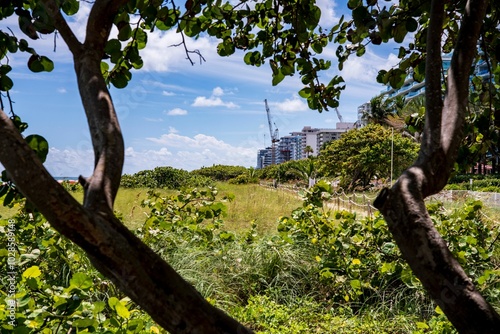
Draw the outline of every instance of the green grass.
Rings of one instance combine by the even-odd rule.
[[[282,190],[272,190],[254,184],[246,185],[235,185],[224,183],[220,183],[216,185],[219,192],[219,198],[232,193],[235,197],[233,201],[224,203],[227,205],[227,216],[223,217],[224,223],[224,228],[230,231],[239,232],[249,229],[252,220],[256,220],[258,232],[262,234],[276,233],[277,220],[280,216],[289,215],[293,210],[302,205],[302,202],[296,194]],[[115,210],[123,220],[126,225],[132,229],[139,227],[144,223],[148,209],[140,207],[141,201],[147,198],[147,193],[148,189],[144,188],[136,189],[120,188],[115,203]],[[176,194],[176,191],[161,190],[166,195]]]
[[[263,187],[255,184],[243,185],[236,185],[224,183],[220,183],[216,185],[221,195],[232,194],[236,195],[234,201],[227,203],[228,209],[228,214],[224,219],[224,225],[227,230],[237,232],[248,229],[252,220],[255,220],[257,227],[257,231],[262,234],[276,233],[277,219],[281,216],[290,215],[293,210],[301,206],[302,202],[296,193],[280,189],[276,190]]]

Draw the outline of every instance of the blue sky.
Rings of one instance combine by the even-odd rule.
[[[188,40],[188,48],[199,50],[207,61],[191,66],[182,49],[169,46],[180,42],[180,36],[172,32],[149,34],[148,45],[142,54],[144,66],[141,70],[133,72],[133,79],[125,89],[110,89],[118,113],[126,145],[124,173],[131,173],[160,166],[169,166],[190,170],[215,164],[241,165],[247,167],[256,166],[257,149],[271,145],[264,100],[268,100],[272,116],[282,137],[307,125],[322,128],[334,128],[338,119],[334,111],[320,113],[308,109],[306,102],[296,94],[302,87],[298,77],[287,78],[275,88],[271,84],[271,71],[267,64],[258,68],[245,65],[240,54],[223,58],[216,55],[217,40],[206,37]],[[91,175],[93,163],[90,138],[77,87],[70,55],[61,38],[57,39],[57,47],[54,53],[53,36],[44,36],[41,40],[29,42],[31,46],[54,61],[55,69],[50,73],[31,73],[26,66],[27,55],[19,54],[9,56],[9,64],[14,68],[11,74],[14,84],[11,95],[15,103],[14,110],[29,126],[25,134],[37,133],[49,140],[50,152],[45,165],[53,176]],[[396,61],[394,45],[373,48],[369,47],[364,57],[350,59],[342,72],[348,86],[342,94],[339,110],[345,121],[355,121],[357,107],[379,93],[384,88],[374,80],[379,69],[391,67]],[[345,2],[321,0],[317,3],[322,9],[323,17],[320,23],[326,27],[331,26],[346,8]],[[70,24],[82,41],[88,8],[83,7]],[[0,22],[0,29],[10,26],[20,37],[15,18]],[[335,60],[331,70],[323,74],[326,81],[338,72]],[[335,50],[333,46],[324,50],[323,56],[334,60]]]

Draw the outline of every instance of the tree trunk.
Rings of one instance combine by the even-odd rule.
[[[462,131],[465,118],[468,93],[469,73],[476,50],[476,43],[488,3],[484,0],[468,0],[462,21],[458,41],[454,51],[447,79],[447,91],[443,101],[440,81],[442,23],[445,13],[444,7],[445,2],[433,0],[427,38],[426,85],[426,121],[419,156],[415,164],[403,173],[391,189],[384,189],[373,203],[382,213],[405,259],[432,297],[460,333],[498,333],[500,329],[500,316],[485,300],[476,289],[473,283],[450,252],[445,242],[435,228],[425,207],[424,198],[440,191],[448,181],[463,136]]]
[[[253,332],[209,303],[186,281],[155,253],[122,224],[113,214],[113,204],[120,182],[124,153],[123,139],[111,98],[100,69],[103,52],[115,16],[120,7],[128,1],[96,0],[92,8],[87,25],[87,35],[84,44],[78,41],[67,24],[54,0],[44,0],[45,9],[54,20],[54,24],[73,54],[80,93],[87,117],[95,155],[94,174],[87,179],[80,177],[85,190],[83,207],[52,178],[5,113],[0,110],[0,161],[9,173],[16,186],[40,211],[56,230],[82,248],[87,254],[96,268],[115,283],[120,289],[139,305],[161,326],[172,333],[223,333],[242,334]]]

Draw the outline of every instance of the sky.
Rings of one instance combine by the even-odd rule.
[[[307,126],[322,128],[334,128],[339,120],[334,110],[321,113],[309,109],[305,100],[297,95],[302,86],[298,76],[287,78],[277,86],[272,86],[271,70],[267,63],[260,67],[245,65],[242,52],[229,57],[219,57],[216,52],[217,39],[204,36],[186,41],[191,50],[199,50],[206,61],[201,63],[194,57],[195,64],[191,66],[182,48],[171,46],[180,42],[181,36],[172,31],[150,33],[147,46],[141,53],[144,63],[142,70],[132,72],[132,80],[125,89],[110,88],[122,129],[126,147],[123,173],[130,174],[159,166],[170,166],[188,171],[216,164],[255,167],[257,160],[257,151],[270,145],[270,136],[264,100],[267,99],[273,120],[281,137]],[[14,112],[30,125],[23,135],[40,134],[48,140],[50,149],[45,166],[54,177],[91,176],[94,161],[89,132],[77,87],[71,56],[62,39],[50,35],[29,43],[40,54],[47,56],[54,61],[55,67],[51,73],[31,73],[26,65],[28,56],[20,53],[9,56],[9,64],[14,68],[10,75],[15,84],[10,94],[14,103]],[[352,57],[345,65],[341,74],[346,82],[338,110],[346,122],[357,121],[357,107],[379,94],[385,88],[374,79],[380,69],[388,69],[397,62],[395,45],[369,46],[364,57]],[[317,0],[323,14],[320,23],[323,27],[332,27],[340,16],[347,13],[346,1]],[[83,40],[89,5],[81,1],[81,10],[71,20],[70,24],[76,35]],[[323,57],[332,60],[332,68],[323,74],[326,82],[338,72],[335,56],[335,45],[324,49]],[[9,27],[20,37],[16,18],[0,21],[0,30]]]

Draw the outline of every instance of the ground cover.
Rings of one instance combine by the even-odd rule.
[[[120,189],[115,208],[126,224],[144,241],[164,257],[183,277],[189,281],[210,301],[261,333],[453,333],[450,325],[436,307],[428,300],[424,291],[401,259],[382,218],[378,215],[361,219],[348,212],[329,212],[320,207],[327,185],[319,185],[305,194],[304,202],[297,198],[297,193],[266,189],[255,185],[236,185],[218,184],[218,188],[184,193],[143,189]],[[151,320],[95,270],[80,249],[58,236],[38,214],[33,218],[22,212],[15,217],[20,255],[18,291],[19,309],[17,320],[28,324],[26,333],[42,332],[44,328],[100,332],[157,333],[161,331]],[[490,300],[500,306],[499,273],[495,254],[495,231],[481,220],[479,203],[469,203],[452,211],[436,203],[429,209],[439,228],[450,242],[451,248]],[[0,303],[0,320],[6,314]],[[11,333],[7,327],[3,327],[1,332]],[[81,199],[78,189],[73,195]]]

